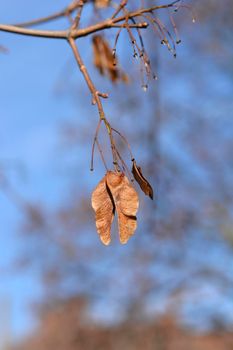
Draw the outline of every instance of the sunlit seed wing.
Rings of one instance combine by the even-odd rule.
[[[131,236],[133,235],[137,227],[137,220],[136,216],[128,216],[122,213],[120,209],[117,211],[118,215],[118,221],[119,233],[120,241],[122,244],[126,244]]]
[[[114,218],[115,208],[114,204],[110,196],[106,186],[106,175],[99,183],[95,189],[92,194],[92,206],[95,212],[96,226],[98,234],[99,233],[101,241],[106,245],[109,245],[111,238],[111,225]]]
[[[125,215],[130,216],[136,216],[137,211],[139,206],[139,199],[138,194],[134,188],[130,183],[127,177],[125,175],[122,182],[122,188],[120,192],[120,206],[121,210]]]
[[[138,208],[139,204],[138,195],[137,193],[129,182],[126,176],[122,173],[108,172],[107,175],[107,184],[110,190],[115,204],[118,217],[118,226],[119,230],[120,242],[123,244],[127,243],[128,239],[133,235],[135,231],[137,226],[137,222],[136,215]]]
[[[124,176],[123,181],[124,184],[121,191],[120,192],[120,201],[119,205],[121,213],[125,216],[124,217],[118,214],[120,219],[118,220],[119,226],[120,241],[123,244],[127,243],[128,239],[133,235],[137,227],[137,220],[136,215],[139,205],[139,200],[137,192],[129,182],[126,176]]]

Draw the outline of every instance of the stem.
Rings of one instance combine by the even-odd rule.
[[[118,14],[127,4],[128,0],[122,0],[120,4],[114,13],[111,18],[114,19]]]
[[[65,9],[54,13],[45,17],[38,18],[34,20],[29,21],[16,24],[15,25],[15,26],[22,27],[28,27],[38,25],[55,20],[60,19],[58,18],[64,17],[71,14],[79,5],[76,0],[73,1],[73,2],[68,5]]]
[[[134,159],[131,148],[125,136],[124,136],[117,130],[115,128],[111,128],[112,130],[113,131],[119,135],[122,139],[126,145],[129,151],[131,158],[131,160]]]
[[[19,27],[11,25],[8,25],[0,24],[0,31],[8,32],[10,33],[24,35],[30,36],[47,38],[60,39],[66,39],[68,34],[68,30],[59,31],[41,30],[37,30]]]
[[[91,161],[91,165],[90,170],[93,171],[94,169],[94,158],[95,146],[98,136],[99,131],[101,124],[101,119],[100,119],[97,125],[97,126],[93,142],[92,146]]]
[[[93,101],[97,106],[99,114],[99,118],[103,121],[106,127],[110,140],[112,150],[113,162],[116,172],[118,169],[117,156],[115,144],[112,133],[112,130],[110,125],[106,118],[103,108],[103,106],[100,98],[101,94],[99,92],[95,87],[90,77],[86,67],[81,57],[74,39],[75,38],[69,37],[68,40],[74,55],[77,63],[82,74],[93,97]]]
[[[77,3],[78,11],[72,25],[71,29],[75,29],[79,27],[79,24],[81,17],[84,5],[85,5],[86,1],[84,0],[79,0],[78,5]]]
[[[106,170],[107,172],[108,170],[108,168],[104,157],[103,152],[100,145],[98,140],[96,140],[97,145],[101,158],[103,163]]]

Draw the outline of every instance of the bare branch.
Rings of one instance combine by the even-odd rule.
[[[109,19],[87,27],[82,29],[74,29],[59,31],[36,30],[24,28],[17,26],[0,24],[0,31],[10,32],[11,33],[25,35],[29,36],[49,38],[60,39],[67,39],[68,36],[75,39],[106,29],[114,27],[117,23],[125,21],[128,19],[141,16],[145,13],[150,13],[153,11],[167,8],[172,7],[181,0],[177,0],[165,5],[155,6],[148,8],[144,8],[136,10],[137,11],[128,12],[127,15],[123,15],[113,19]]]
[[[11,25],[8,25],[0,24],[0,31],[8,32],[10,33],[23,35],[37,37],[49,38],[58,39],[66,39],[69,32],[68,30],[58,31],[40,30],[36,30],[19,27]]]
[[[90,77],[86,67],[83,62],[81,57],[74,39],[71,36],[68,40],[68,41],[71,47],[75,58],[81,72],[86,82],[96,104],[98,108],[99,115],[100,121],[101,119],[104,123],[106,127],[110,140],[112,150],[113,162],[115,167],[117,171],[118,169],[117,156],[117,153],[114,140],[112,134],[112,130],[110,125],[105,115],[100,97],[102,94],[99,93],[99,92],[95,87]]]
[[[15,24],[15,26],[20,27],[29,27],[38,25],[43,24],[47,22],[53,21],[72,14],[79,5],[76,0],[73,1],[73,2],[64,9],[48,16],[44,17],[38,18],[34,20],[29,21]]]

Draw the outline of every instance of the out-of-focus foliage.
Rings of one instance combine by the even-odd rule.
[[[48,213],[45,208],[31,207],[23,231],[30,233],[25,239],[25,257],[38,268],[46,283],[45,285],[52,299],[72,295],[86,295],[93,303],[93,310],[102,308],[103,318],[112,317],[123,319],[131,309],[139,310],[145,317],[154,313],[159,298],[163,300],[160,312],[168,311],[186,319],[186,312],[197,299],[201,309],[202,302],[209,302],[205,294],[212,293],[227,300],[233,287],[233,280],[229,270],[224,265],[224,261],[218,247],[222,247],[230,255],[225,238],[231,243],[232,205],[232,194],[228,191],[232,186],[231,166],[232,162],[230,129],[232,129],[232,120],[228,112],[232,104],[228,89],[225,85],[232,79],[230,70],[226,71],[229,56],[224,56],[224,66],[219,61],[219,57],[212,48],[220,44],[220,37],[226,35],[226,41],[223,46],[227,48],[231,45],[226,34],[233,27],[229,12],[225,6],[220,6],[218,1],[212,2],[197,2],[195,8],[197,21],[195,26],[185,17],[179,17],[178,25],[182,34],[183,46],[176,62],[161,49],[151,44],[151,50],[154,54],[154,64],[157,69],[160,79],[150,88],[146,97],[137,98],[137,91],[131,91],[129,87],[122,87],[116,103],[117,115],[128,115],[119,119],[121,130],[125,130],[132,144],[138,142],[135,152],[144,164],[145,172],[153,179],[156,195],[155,205],[142,199],[141,215],[142,224],[130,246],[125,251],[114,245],[110,252],[99,246],[94,233],[94,220],[89,203],[88,195],[82,189],[82,199],[78,188],[84,186],[81,178],[71,186],[78,189],[55,213]],[[210,309],[203,313],[207,328],[214,326],[216,319],[224,324],[233,321],[225,319],[222,312],[210,305]],[[217,35],[213,18],[217,18],[219,24]],[[113,313],[116,306],[120,310],[118,316]],[[124,146],[119,145],[124,153]],[[188,10],[186,16],[191,16]]]
[[[187,349],[198,350],[220,350],[231,349],[233,346],[233,337],[232,333],[220,331],[216,333],[210,333],[203,335],[196,335],[186,330],[182,330],[169,315],[163,316],[159,321],[141,322],[128,321],[118,325],[112,326],[106,326],[91,322],[85,314],[86,300],[81,298],[74,299],[61,303],[56,307],[55,305],[42,317],[43,323],[36,337],[32,338],[17,348],[19,350],[41,350],[45,349],[72,350],[77,350],[81,349],[90,350],[97,349],[116,350],[120,349],[135,350],[143,349],[148,350],[162,349],[167,350],[183,350]]]

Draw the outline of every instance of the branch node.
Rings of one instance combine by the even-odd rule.
[[[103,98],[108,98],[109,97],[108,93],[102,93],[98,91],[96,91],[96,95],[97,95]]]
[[[92,105],[96,105],[96,99],[93,95],[92,101]]]
[[[82,71],[82,73],[85,69],[85,65],[83,64],[81,65],[80,66],[80,71]]]

